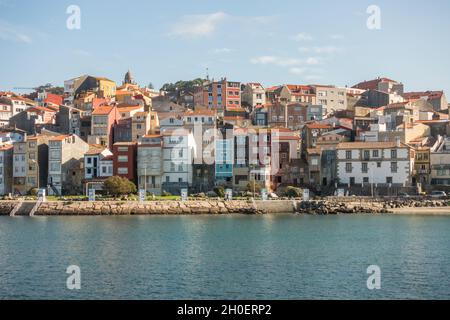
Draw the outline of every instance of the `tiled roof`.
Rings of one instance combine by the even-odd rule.
[[[429,98],[430,99],[440,99],[443,95],[444,94],[443,91],[426,91],[424,92],[412,92],[404,93],[403,96],[404,98],[409,99],[420,99],[420,98],[425,96]]]
[[[369,90],[374,90],[378,88],[378,84],[381,82],[397,82],[393,80],[388,78],[379,78],[377,79],[372,80],[368,81],[365,81],[361,82],[354,86],[352,87],[355,88]]]
[[[306,127],[310,129],[331,129],[332,127],[332,126],[328,124],[314,123],[309,123],[311,124],[307,124]]]
[[[379,149],[396,148],[398,143],[394,142],[342,142],[336,147],[339,149]],[[406,144],[402,143],[400,144],[402,148],[409,147]]]
[[[106,115],[110,114],[115,107],[113,106],[98,106],[92,113],[92,115]]]
[[[49,140],[52,141],[62,141],[71,136],[72,135],[59,135],[61,136],[57,136]]]

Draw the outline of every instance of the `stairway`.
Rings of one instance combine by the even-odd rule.
[[[11,210],[10,216],[30,216],[30,214],[34,214],[34,213],[37,209],[39,202],[31,201],[21,201],[16,205],[12,211]]]

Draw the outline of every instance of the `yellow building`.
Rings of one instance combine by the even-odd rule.
[[[416,183],[420,183],[423,185],[429,184],[429,178],[431,166],[430,165],[430,147],[419,147],[415,149],[415,156],[413,181]]]

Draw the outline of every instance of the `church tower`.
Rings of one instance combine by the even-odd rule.
[[[135,83],[132,75],[129,69],[125,75],[123,83],[124,85],[129,84],[134,85],[137,83]]]

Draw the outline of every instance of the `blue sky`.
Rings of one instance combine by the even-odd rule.
[[[288,83],[304,84],[313,83],[348,85],[380,76],[385,76],[404,82],[407,90],[444,90],[450,93],[450,18],[450,0],[420,1],[371,1],[357,0],[335,1],[267,0],[261,1],[243,0],[214,1],[210,0],[156,1],[73,0],[69,1],[39,0],[0,0],[0,90],[50,83],[61,85],[64,80],[83,74],[99,75],[121,82],[126,71],[131,69],[137,81],[144,86],[151,81],[158,88],[164,83],[204,76],[208,66],[211,77],[218,78],[224,76],[231,80],[246,82],[260,82],[267,86]],[[377,4],[381,10],[381,30],[369,30],[365,24],[369,16],[366,12],[368,5]],[[66,29],[67,7],[74,4],[81,8],[81,30]]]

